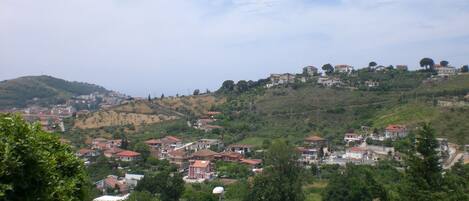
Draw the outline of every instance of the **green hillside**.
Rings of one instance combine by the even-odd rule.
[[[80,95],[89,94],[95,92],[100,92],[104,93],[108,91],[103,87],[91,84],[79,82],[72,82],[48,76],[27,76],[14,79],[1,81],[0,84],[0,108],[23,107],[31,103],[41,104],[44,105],[64,102],[68,98],[75,95]],[[36,97],[37,101],[33,101]]]

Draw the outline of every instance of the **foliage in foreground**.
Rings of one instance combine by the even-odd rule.
[[[62,144],[57,137],[52,134],[42,131],[38,125],[31,125],[27,123],[18,116],[4,114],[0,114],[0,154],[1,158],[0,167],[0,200],[24,201],[33,200],[45,200],[49,201],[60,200],[87,200],[87,178],[82,163],[74,154],[68,145]]]

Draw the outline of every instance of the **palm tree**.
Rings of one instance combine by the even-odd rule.
[[[433,68],[435,64],[433,60],[434,59],[428,58],[424,58],[420,60],[420,66],[426,68],[424,69],[428,69],[433,70]]]

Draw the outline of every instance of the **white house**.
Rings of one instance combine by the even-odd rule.
[[[319,77],[317,81],[318,84],[323,86],[328,87],[336,86],[342,84],[342,83],[339,78],[329,77]]]
[[[347,149],[345,154],[344,154],[343,158],[353,160],[362,160],[367,158],[367,150],[363,148],[359,147],[350,147],[352,148]]]
[[[344,141],[347,143],[354,142],[359,142],[363,140],[363,137],[360,135],[353,133],[346,133],[344,137]]]
[[[353,67],[349,65],[343,64],[339,65],[336,65],[334,69],[335,69],[335,72],[342,73],[351,73],[353,71]]]
[[[127,174],[126,172],[125,176],[125,180],[128,185],[132,187],[133,187],[137,186],[138,180],[139,182],[142,178],[143,180],[144,175],[136,174]]]
[[[385,129],[385,139],[394,139],[406,137],[408,133],[406,126],[402,125],[388,125]]]
[[[106,195],[93,199],[93,201],[120,201],[127,200],[130,194],[127,194],[123,196],[114,196]]]

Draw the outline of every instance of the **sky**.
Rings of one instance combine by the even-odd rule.
[[[357,68],[367,66],[371,60],[383,65],[407,64],[411,69],[417,69],[419,60],[424,57],[431,57],[437,62],[444,59],[457,67],[469,63],[469,0],[97,0],[0,0],[0,81],[28,75],[49,75],[68,80],[93,83],[134,96],[189,94],[195,89],[204,89],[216,90],[224,80],[256,80],[267,77],[272,73],[300,73],[303,66],[311,65],[321,67],[324,63],[353,65]]]

